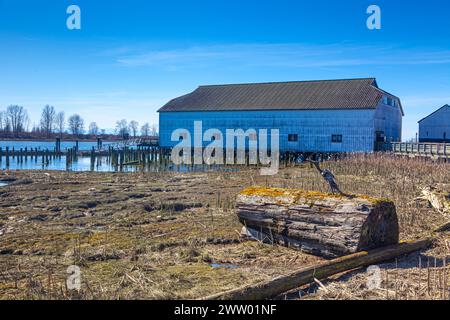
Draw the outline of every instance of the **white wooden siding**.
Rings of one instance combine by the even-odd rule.
[[[286,111],[237,111],[197,112],[160,112],[160,144],[164,147],[172,147],[178,143],[171,140],[171,135],[174,130],[182,128],[190,131],[193,136],[194,121],[203,121],[203,132],[211,128],[219,129],[225,135],[227,129],[280,129],[280,151],[327,152],[370,152],[374,150],[375,134],[375,109],[365,109],[363,110],[308,110]],[[396,116],[394,121],[377,121],[377,129],[385,130],[397,140],[401,131],[401,117],[392,113]],[[343,143],[332,143],[332,138],[334,134],[343,136]],[[298,142],[288,142],[288,134],[298,134]],[[392,117],[391,112],[383,109],[376,114]]]

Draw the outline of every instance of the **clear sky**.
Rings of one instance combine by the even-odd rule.
[[[450,0],[411,1],[399,0],[319,0],[313,1],[289,0],[174,0],[170,1],[52,0],[0,0],[0,109],[12,104],[21,104],[28,110],[32,123],[37,123],[43,106],[48,103],[69,114],[77,112],[88,122],[95,121],[103,128],[114,128],[116,120],[124,119],[157,123],[157,109],[170,99],[193,90],[200,84],[282,81],[366,77],[376,77],[380,87],[400,97],[406,113],[404,121],[404,138],[414,137],[419,119],[450,101]],[[368,30],[366,8],[372,4],[379,5],[382,11],[382,30]],[[67,7],[76,3],[81,9],[81,30],[70,30],[66,27]]]

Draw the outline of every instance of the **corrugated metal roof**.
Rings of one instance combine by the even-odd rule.
[[[309,110],[332,109],[375,109],[383,95],[383,91],[378,89],[375,78],[365,78],[363,79],[331,80],[292,82],[280,82],[200,86],[193,92],[172,100],[157,111],[162,112],[189,111],[227,111],[250,110]]]
[[[418,123],[420,123],[426,119],[427,119],[432,116],[439,112],[440,111],[446,108],[450,108],[450,106],[447,104],[445,105],[432,113],[429,115],[418,121]]]

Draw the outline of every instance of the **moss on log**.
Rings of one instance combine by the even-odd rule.
[[[319,256],[333,258],[354,253],[363,250],[367,250],[397,244],[399,240],[399,228],[395,205],[389,199],[377,199],[366,196],[346,196],[299,190],[279,189],[256,187],[252,187],[241,192],[237,197],[236,212],[241,222],[248,229],[265,236],[266,241],[274,242]]]

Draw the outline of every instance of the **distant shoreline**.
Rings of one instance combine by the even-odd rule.
[[[0,138],[0,142],[8,141],[15,142],[56,142],[56,138],[52,139],[32,139],[26,138],[28,139],[12,138]],[[61,142],[75,142],[77,141],[81,143],[82,142],[97,142],[97,139],[61,139]],[[120,139],[114,140],[111,139],[105,140],[102,139],[102,142],[113,142],[120,141]]]

